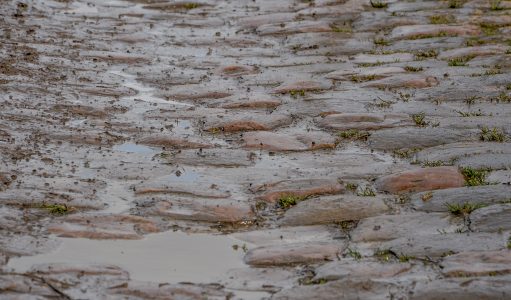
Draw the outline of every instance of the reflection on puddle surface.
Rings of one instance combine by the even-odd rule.
[[[131,153],[149,154],[157,152],[158,151],[150,147],[142,145],[130,143],[125,143],[118,145],[114,145],[113,148],[114,151],[119,151]]]
[[[166,232],[148,235],[142,240],[99,240],[59,238],[62,242],[59,248],[50,253],[27,257],[14,258],[9,261],[7,267],[19,272],[26,272],[34,265],[41,264],[56,263],[93,264],[110,264],[118,266],[129,272],[132,280],[174,283],[181,282],[210,283],[219,279],[230,269],[246,267],[242,259],[244,254],[242,250],[234,250],[232,246],[236,244],[240,245],[244,243],[230,236],[205,234],[188,234],[181,232]]]

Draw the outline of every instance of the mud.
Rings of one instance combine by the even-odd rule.
[[[511,99],[511,2],[478,0],[457,1],[271,0],[248,1],[57,0],[0,1],[0,294],[7,299],[29,298],[76,299],[340,299],[509,299],[511,292],[510,265]]]

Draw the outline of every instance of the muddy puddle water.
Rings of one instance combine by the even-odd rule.
[[[15,258],[9,261],[7,267],[19,272],[26,272],[35,265],[51,263],[87,264],[108,264],[115,265],[129,272],[131,280],[158,282],[163,283],[194,282],[209,283],[216,282],[223,274],[232,269],[247,267],[243,262],[242,242],[231,237],[223,235],[191,234],[170,231],[161,233],[148,235],[142,240],[100,240],[60,238],[61,244],[55,251],[45,254]],[[232,249],[234,244],[239,246],[237,250]]]

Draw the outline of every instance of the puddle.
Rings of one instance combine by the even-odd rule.
[[[114,145],[113,148],[114,151],[120,151],[129,153],[150,154],[158,152],[158,151],[150,147],[142,145],[131,143],[125,143],[118,145]]]
[[[33,265],[53,263],[92,264],[110,264],[118,266],[129,272],[131,280],[173,283],[183,282],[210,283],[218,281],[228,270],[247,267],[243,262],[244,253],[241,249],[235,250],[231,247],[236,244],[241,245],[245,243],[230,236],[203,234],[191,234],[171,231],[148,235],[142,240],[98,240],[63,238],[58,238],[62,243],[55,251],[45,254],[11,259],[6,267],[18,272],[27,272]]]

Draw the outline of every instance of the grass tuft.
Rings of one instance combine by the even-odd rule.
[[[475,210],[486,206],[485,204],[479,203],[472,203],[466,202],[462,204],[454,204],[446,203],[447,208],[450,213],[457,216],[464,216],[468,215]]]
[[[448,62],[448,66],[466,66],[467,62],[474,58],[474,56],[464,56],[462,57],[457,57],[449,60]]]
[[[431,25],[432,24],[446,24],[453,23],[456,21],[454,16],[452,15],[434,15],[429,17]]]
[[[436,50],[432,49],[430,50],[419,50],[419,51],[415,53],[415,56],[416,60],[424,60],[430,58],[435,58],[438,56],[438,52]]]
[[[463,5],[465,1],[466,0],[449,0],[448,3],[448,7],[452,9],[461,8]]]
[[[283,195],[279,198],[278,203],[279,207],[286,209],[287,208],[294,206],[299,202],[304,200],[305,198],[306,197],[289,194],[287,195]]]
[[[63,204],[48,204],[44,203],[39,207],[46,210],[50,213],[56,215],[64,215],[74,210],[72,207],[68,207],[67,205]]]
[[[388,7],[388,3],[385,2],[380,0],[370,0],[370,3],[373,8],[379,8],[377,9],[386,8]]]
[[[423,67],[417,67],[409,66],[405,66],[404,69],[408,72],[418,72],[423,71]]]
[[[367,140],[370,135],[370,133],[366,131],[360,131],[355,129],[351,129],[349,130],[343,131],[339,133],[339,136],[344,139],[357,140]]]
[[[480,135],[480,139],[483,141],[487,141],[492,142],[492,141],[497,142],[503,142],[507,139],[504,133],[501,129],[495,128],[490,129],[486,127],[482,127]]]
[[[487,172],[486,170],[478,170],[468,167],[464,167],[461,171],[465,179],[466,185],[469,186],[473,186],[488,185],[488,182],[486,182]]]
[[[429,123],[425,121],[425,113],[422,112],[418,114],[413,114],[412,117],[413,120],[417,126],[422,127],[426,127]]]

